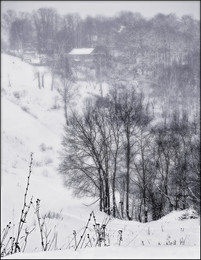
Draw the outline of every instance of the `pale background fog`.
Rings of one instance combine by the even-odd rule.
[[[166,14],[173,13],[180,17],[187,14],[192,16],[197,19],[200,19],[200,1],[1,1],[2,12],[3,12],[9,9],[13,9],[20,12],[27,11],[27,12],[43,7],[55,7],[60,14],[73,13],[79,13],[83,18],[88,15],[95,16],[97,15],[112,16],[119,12],[124,11],[140,12],[144,16],[149,18],[154,16],[155,14],[160,13]]]

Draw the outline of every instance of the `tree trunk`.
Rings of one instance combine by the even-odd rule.
[[[122,220],[124,217],[124,209],[125,195],[125,189],[126,191],[125,186],[125,180],[123,176],[122,187],[122,197],[120,202],[120,206],[121,210]]]
[[[107,205],[106,212],[109,216],[110,214],[110,195],[109,188],[108,177],[106,180],[106,195]]]
[[[126,160],[126,169],[127,167],[126,176],[126,213],[128,220],[131,220],[131,218],[129,214],[129,198],[130,182],[130,141],[128,129],[127,130],[127,134],[126,132],[127,138],[127,143]]]
[[[120,203],[120,209],[122,220],[124,218],[124,214],[123,210],[124,212],[123,207],[123,201],[118,202]]]
[[[100,197],[100,201],[99,208],[101,212],[103,209],[103,184],[100,173],[100,168],[99,170],[99,181],[100,185],[99,183],[100,187],[99,197],[100,195],[99,199]]]
[[[145,216],[144,222],[146,223],[148,220],[148,215],[146,202],[145,193],[145,189],[144,192],[143,196],[144,198],[143,197],[144,207],[144,218]]]
[[[39,90],[41,88],[40,79],[40,73],[38,71],[37,75],[38,73],[38,84]]]
[[[53,91],[54,87],[54,73],[52,71],[52,78],[51,87],[51,91]]]
[[[141,200],[140,204],[138,218],[141,223],[142,221],[141,216],[142,202]]]
[[[146,174],[144,162],[145,162],[144,156],[144,152],[142,147],[142,143],[141,145],[141,149],[142,161],[142,169],[143,173],[142,171],[143,177],[143,196],[144,212],[144,222],[146,223],[148,220],[147,206],[146,203]]]
[[[115,155],[115,160],[114,165],[115,163],[114,168],[113,178],[112,187],[112,191],[113,205],[113,217],[116,217],[116,201],[115,196],[116,182],[116,170],[117,164],[116,166],[117,162],[116,161],[117,155]]]
[[[42,74],[42,86],[44,89],[44,74]]]
[[[116,217],[116,206],[115,193],[115,178],[113,178],[113,188],[112,192],[113,202],[113,217]]]
[[[68,126],[69,124],[68,120],[67,105],[67,91],[64,85],[64,112],[66,124]]]

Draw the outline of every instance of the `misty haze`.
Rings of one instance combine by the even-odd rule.
[[[95,1],[89,2],[77,2],[77,11],[72,13],[75,3],[47,1],[45,5],[32,1],[28,7],[27,3],[1,1],[2,6],[1,21],[1,83],[2,121],[1,136],[2,140],[1,179],[1,255],[2,259],[66,259],[70,258],[83,259],[200,259],[200,22],[195,14],[195,3],[199,7],[198,1],[188,1],[175,3],[175,12],[168,13],[164,11],[163,1],[158,1],[158,8],[154,11],[156,3],[139,1],[146,4],[146,13],[139,7],[128,9],[135,1],[123,5],[123,1],[110,2],[110,7],[120,11],[110,15],[109,9],[104,13],[104,3],[99,1],[95,9]],[[185,11],[188,3],[189,11]]]

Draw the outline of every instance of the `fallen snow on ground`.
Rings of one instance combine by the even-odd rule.
[[[163,246],[159,247],[146,247],[139,246],[141,247],[103,247],[82,249],[77,251],[70,250],[66,250],[47,252],[36,253],[26,254],[28,253],[23,254],[19,253],[11,256],[5,257],[5,259],[199,259],[199,247],[167,247]]]
[[[51,231],[51,235],[57,235],[57,240],[53,245],[50,252],[41,252],[40,235],[33,207],[29,213],[26,226],[29,230],[35,226],[35,230],[30,234],[25,252],[6,257],[19,259],[42,258],[46,259],[53,258],[139,258],[164,258],[199,258],[200,229],[199,220],[193,210],[177,211],[171,213],[159,220],[148,223],[139,223],[135,221],[128,221],[109,218],[103,213],[99,212],[97,203],[90,205],[95,199],[84,198],[76,199],[72,197],[72,192],[63,186],[61,177],[58,173],[59,161],[64,120],[61,97],[55,89],[51,92],[51,76],[46,68],[40,68],[45,74],[45,88],[39,89],[35,76],[39,68],[24,63],[20,59],[2,54],[2,86],[1,121],[2,125],[1,132],[2,145],[1,156],[1,231],[10,221],[16,225],[10,230],[10,235],[15,236],[23,203],[23,199],[28,173],[30,157],[30,153],[33,152],[33,163],[28,200],[33,195],[34,205],[37,198],[41,199],[41,213],[47,215],[47,226]],[[74,249],[73,230],[75,230],[79,239],[83,231],[92,209],[95,213],[98,223],[108,220],[106,244],[111,246],[90,248],[86,241],[82,248],[75,252]],[[75,87],[75,92],[73,104],[80,110],[85,99],[102,94],[106,95],[108,89],[105,83],[102,87],[94,82],[78,82]],[[91,220],[88,231],[94,245],[95,239],[93,224]],[[122,230],[122,239],[120,244],[119,231]]]

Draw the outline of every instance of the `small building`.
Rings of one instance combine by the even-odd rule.
[[[82,73],[89,74],[95,74],[95,78],[99,78],[102,70],[106,65],[106,61],[108,53],[106,48],[103,46],[98,46],[94,48],[75,48],[71,50],[68,54],[68,57],[70,65],[72,69],[72,70],[76,71],[76,74],[81,71]]]
[[[69,60],[71,63],[74,62],[93,62],[93,56],[94,48],[75,48],[71,50],[68,54]]]
[[[75,48],[71,50],[68,54],[69,59],[70,61],[79,62],[92,62],[100,60],[103,62],[106,60],[107,53],[107,49],[103,46],[98,46],[94,48]]]

